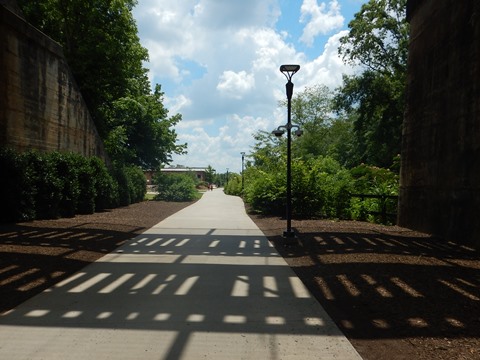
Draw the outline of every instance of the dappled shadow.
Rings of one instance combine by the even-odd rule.
[[[383,234],[372,232],[305,232],[300,234],[300,245],[285,249],[279,236],[270,237],[277,245],[278,250],[287,258],[291,266],[344,332],[351,338],[366,339],[381,338],[449,336],[478,337],[480,325],[480,262],[476,250],[428,237]]]
[[[271,340],[270,357],[281,358],[276,352],[285,347],[291,349],[315,343],[319,351],[325,354],[337,353],[337,349],[326,342],[315,342],[318,337],[341,337],[340,333],[322,309],[266,238],[257,231],[258,235],[235,235],[239,230],[199,229],[188,234],[170,233],[168,229],[161,229],[164,233],[145,233],[127,242],[116,250],[18,307],[0,316],[0,334],[9,345],[3,351],[8,352],[10,347],[20,346],[18,332],[27,333],[41,328],[41,334],[35,333],[37,343],[50,343],[58,336],[72,330],[87,329],[93,338],[97,332],[104,340],[107,336],[110,345],[123,339],[122,331],[137,330],[136,334],[156,333],[157,358],[178,359],[196,345],[202,348],[205,343],[223,341],[245,342],[242,348],[253,353],[237,356],[251,358],[259,350],[253,341],[263,344],[265,337]],[[222,334],[237,334],[234,340]],[[139,346],[133,340],[129,339],[129,346]],[[115,329],[113,333],[103,330]]]
[[[37,294],[90,263],[110,252],[138,233],[146,229],[125,226],[125,232],[104,230],[92,228],[91,224],[82,223],[72,227],[60,228],[36,227],[32,225],[0,225],[0,313]],[[100,225],[95,223],[94,227]]]

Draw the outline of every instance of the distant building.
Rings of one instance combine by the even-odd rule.
[[[206,177],[206,173],[207,167],[188,167],[180,165],[175,166],[177,167],[165,168],[161,169],[161,173],[174,174],[191,174],[193,173],[198,181],[205,181]],[[152,184],[152,179],[155,173],[156,172],[152,170],[148,170],[144,172],[147,180],[148,185]]]

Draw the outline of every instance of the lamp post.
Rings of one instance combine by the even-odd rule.
[[[242,155],[242,168],[241,172],[242,178],[242,195],[243,197],[244,185],[244,160],[245,152],[241,152],[240,154]]]
[[[229,185],[228,184],[229,176],[229,168],[226,168],[226,182],[225,186]]]
[[[291,101],[293,93],[293,89],[294,85],[291,80],[294,74],[299,71],[301,65],[281,65],[280,70],[285,76],[287,80],[286,86],[287,104],[288,113],[287,118],[287,124],[283,126],[280,126],[271,133],[277,137],[281,137],[287,131],[287,191],[286,195],[287,197],[286,210],[287,228],[283,235],[286,240],[286,244],[289,245],[295,243],[295,234],[291,227],[292,207],[291,175],[291,139],[292,129],[295,130],[294,135],[301,136],[303,132],[299,126],[291,123]]]

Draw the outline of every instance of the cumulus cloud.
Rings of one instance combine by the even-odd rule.
[[[340,85],[342,73],[350,71],[340,60],[337,53],[338,41],[343,32],[338,32],[329,38],[323,49],[319,48],[314,57],[299,51],[284,30],[279,31],[274,27],[281,15],[279,0],[253,0],[231,1],[205,0],[140,0],[134,11],[142,44],[149,50],[150,60],[146,67],[150,69],[149,77],[153,83],[160,83],[165,94],[165,104],[172,115],[178,113],[182,114],[182,120],[176,127],[179,143],[188,142],[188,156],[173,156],[174,163],[190,166],[212,166],[222,173],[227,166],[232,172],[240,169],[239,155],[241,151],[249,152],[254,142],[252,135],[259,130],[269,131],[285,122],[285,109],[279,107],[278,102],[285,99],[285,78],[279,71],[279,65],[286,63],[299,63],[302,68],[295,76],[295,94],[305,87],[320,83],[332,87]],[[311,45],[317,35],[332,32],[342,26],[343,18],[340,13],[339,0],[334,0],[318,5],[315,0],[304,0],[300,10],[304,27],[301,41]],[[300,27],[299,23],[294,20],[294,25]]]
[[[301,7],[301,14],[300,23],[307,23],[299,40],[308,46],[312,46],[316,36],[320,34],[324,35],[333,30],[338,30],[343,26],[344,18],[341,14],[340,10],[340,6],[337,0],[331,0],[328,6],[324,3],[318,5],[317,0],[304,0]]]
[[[237,73],[232,71],[224,71],[220,76],[219,82],[217,86],[217,90],[224,96],[231,97],[237,99],[241,99],[243,95],[247,92],[251,90],[255,87],[255,80],[253,74],[247,74],[244,70]]]

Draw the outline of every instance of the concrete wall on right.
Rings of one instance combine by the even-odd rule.
[[[409,51],[407,105],[403,129],[402,159],[398,225],[432,234],[451,241],[480,248],[480,0],[409,0],[408,5],[408,17],[411,27]]]

